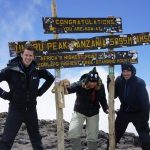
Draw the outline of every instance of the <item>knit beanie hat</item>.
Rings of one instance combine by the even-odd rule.
[[[102,81],[98,74],[97,70],[96,72],[96,67],[95,67],[88,73],[84,74],[80,77],[80,81],[84,81],[82,83],[82,87],[85,88],[86,88],[86,84],[90,81],[95,82],[97,82],[97,87],[96,85],[95,90],[100,90],[102,83]]]
[[[85,80],[86,84],[88,81],[94,82],[98,82],[99,78],[98,72],[96,71],[96,67],[94,67],[87,75],[87,76]]]
[[[134,74],[135,75],[136,74],[136,70],[134,66],[129,62],[125,62],[127,63],[123,63],[121,66],[122,71],[125,70],[131,71],[133,75]]]

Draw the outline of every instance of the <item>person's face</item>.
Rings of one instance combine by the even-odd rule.
[[[25,49],[23,53],[21,55],[23,64],[27,67],[31,64],[34,59],[34,52],[29,50]]]
[[[124,70],[123,69],[122,74],[125,80],[127,80],[131,78],[132,74],[132,72],[128,70]]]
[[[90,82],[87,82],[86,86],[88,89],[92,89],[96,87],[97,86],[97,82],[93,82],[89,81]]]

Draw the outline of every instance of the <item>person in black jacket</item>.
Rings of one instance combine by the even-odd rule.
[[[74,93],[76,93],[76,99],[74,107],[74,112],[70,123],[69,132],[69,136],[71,140],[72,144],[72,150],[81,150],[80,138],[83,126],[84,121],[86,121],[87,142],[88,148],[90,150],[96,150],[97,148],[98,131],[99,125],[99,112],[100,104],[102,107],[104,112],[108,114],[108,107],[106,98],[104,85],[103,85],[98,73],[95,67],[87,74],[82,75],[80,80],[76,82],[71,84],[71,86],[67,88],[69,94]]]
[[[117,116],[115,122],[116,141],[116,145],[118,143],[126,130],[127,127],[130,122],[135,126],[136,130],[138,133],[141,144],[143,150],[150,150],[150,146],[149,125],[148,123],[149,119],[149,114],[150,106],[148,93],[146,89],[146,85],[143,79],[140,78],[136,76],[136,70],[134,66],[130,63],[125,63],[121,65],[122,69],[122,73],[121,76],[118,76],[115,81],[115,98],[119,98],[121,105],[120,104],[120,109],[117,113]],[[109,77],[108,79],[108,84],[109,82]]]
[[[24,122],[26,125],[27,131],[29,135],[32,144],[33,150],[43,150],[43,146],[41,140],[41,136],[39,132],[38,120],[36,106],[37,103],[36,100],[37,97],[43,95],[51,85],[53,83],[54,79],[53,75],[46,70],[40,70],[36,68],[36,64],[34,60],[34,48],[30,45],[25,45],[24,50],[21,54],[21,56],[17,56],[17,57],[9,61],[9,62],[8,66],[0,71],[0,82],[5,81],[7,82],[10,90],[11,91],[7,92],[4,89],[0,88],[0,97],[4,99],[9,101],[9,107],[8,114],[5,125],[4,130],[2,137],[0,141],[0,150],[10,150],[13,144],[15,138],[22,123]],[[45,82],[39,87],[40,79],[44,78]]]

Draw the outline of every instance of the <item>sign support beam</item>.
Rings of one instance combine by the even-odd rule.
[[[64,129],[63,114],[63,109],[58,107],[58,96],[59,98],[57,91],[55,94],[56,107],[56,111],[57,127],[57,149],[60,150],[64,150]],[[56,4],[55,0],[52,0],[51,6],[52,14],[53,17],[57,17]],[[57,85],[60,79],[61,75],[61,70],[59,69],[55,69],[55,75],[56,79],[55,81],[55,85]],[[54,39],[58,39],[58,37],[59,39],[58,34],[54,34]]]
[[[108,99],[109,109],[109,114],[108,118],[109,122],[109,150],[115,150],[115,118],[114,103],[114,65],[109,65],[109,76],[111,80],[110,84],[109,85],[109,95]],[[112,52],[113,52],[113,49],[110,49],[107,51]],[[113,33],[110,33],[111,36]]]

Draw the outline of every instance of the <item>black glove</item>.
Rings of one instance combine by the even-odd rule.
[[[115,111],[116,116],[120,110],[121,109],[118,109],[116,110]]]
[[[41,90],[38,90],[37,92],[37,96],[41,96],[42,94]]]
[[[4,91],[1,95],[2,98],[6,100],[11,100],[11,97],[10,92],[8,92]]]
[[[109,109],[105,109],[107,110],[103,111],[107,114],[109,113]]]

